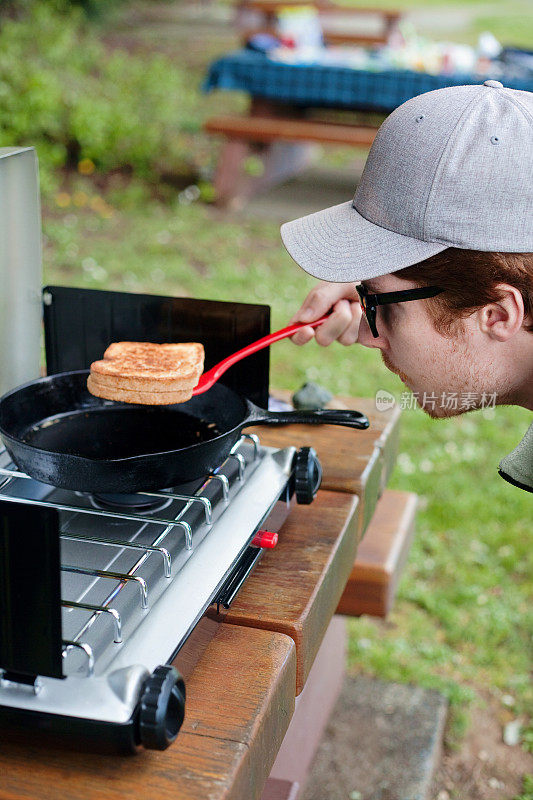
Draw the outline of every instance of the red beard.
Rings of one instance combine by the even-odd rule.
[[[390,371],[399,376],[403,383],[408,383],[408,376],[400,370],[395,367],[385,354],[381,351],[381,356],[384,364]]]

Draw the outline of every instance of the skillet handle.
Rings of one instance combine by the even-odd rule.
[[[342,409],[325,409],[272,412],[254,406],[251,414],[242,427],[258,424],[272,425],[289,424],[327,424],[336,425],[359,429],[367,429],[369,425],[369,420],[362,412]]]

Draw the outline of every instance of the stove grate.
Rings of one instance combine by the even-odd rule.
[[[93,675],[96,661],[112,644],[120,646],[143,619],[151,604],[160,596],[181,566],[193,553],[196,535],[199,544],[230,500],[230,490],[238,491],[261,454],[259,439],[255,434],[243,434],[226,459],[213,473],[200,480],[190,492],[171,489],[158,492],[140,492],[140,496],[166,502],[167,516],[163,515],[161,506],[134,513],[99,507],[90,495],[46,487],[33,498],[28,491],[19,491],[33,479],[17,470],[4,447],[0,452],[0,498],[12,502],[57,509],[61,513],[60,538],[63,554],[61,568],[63,583],[61,604],[63,611],[63,660],[66,668],[73,652],[82,655],[74,660],[74,672]],[[103,636],[101,628],[93,636],[92,628],[100,619],[110,622],[109,636]],[[136,586],[138,600],[134,602],[131,594],[122,590],[131,585]],[[169,535],[181,531],[180,541]]]

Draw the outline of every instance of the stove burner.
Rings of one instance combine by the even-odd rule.
[[[146,496],[141,494],[103,493],[91,494],[91,502],[95,507],[107,510],[141,512],[155,512],[167,507],[172,502],[172,498]]]

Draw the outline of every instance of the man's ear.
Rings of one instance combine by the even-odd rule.
[[[501,295],[501,299],[483,306],[478,312],[478,319],[480,330],[496,341],[505,342],[514,336],[521,328],[524,322],[524,303],[520,291],[510,284],[500,283],[493,288]]]

